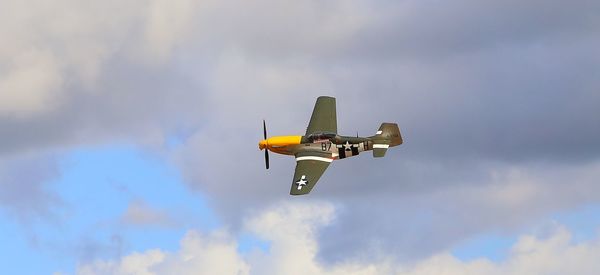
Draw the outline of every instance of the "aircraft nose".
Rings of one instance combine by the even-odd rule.
[[[262,150],[267,147],[267,140],[261,140],[258,145],[260,150]]]

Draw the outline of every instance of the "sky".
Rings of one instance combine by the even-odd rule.
[[[0,273],[5,274],[454,274],[600,274],[600,237],[600,36],[600,4],[596,1],[413,1],[271,1],[115,0],[93,1],[59,0],[0,1],[0,244]],[[339,134],[371,136],[382,122],[398,122],[405,144],[389,150],[384,158],[373,159],[370,153],[333,163],[309,196],[289,196],[295,162],[290,157],[271,154],[270,169],[265,171],[263,155],[257,147],[264,118],[270,136],[303,134],[317,96],[336,96]]]

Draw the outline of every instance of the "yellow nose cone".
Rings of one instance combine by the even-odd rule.
[[[259,143],[259,149],[262,150],[267,147],[267,140],[261,140]]]
[[[273,150],[273,148],[278,148],[287,146],[292,145],[300,144],[302,136],[273,136],[275,137],[271,137],[266,140],[261,140],[259,143],[259,149],[261,150],[266,148],[269,150]]]

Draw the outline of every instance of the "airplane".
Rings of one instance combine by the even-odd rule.
[[[260,141],[258,145],[260,150],[265,150],[265,161],[266,169],[269,169],[269,156],[268,151],[285,155],[293,155],[297,162],[289,195],[304,195],[309,193],[333,160],[343,159],[357,155],[361,152],[373,150],[373,157],[383,157],[389,147],[400,146],[403,142],[398,125],[394,123],[382,123],[375,135],[366,137],[341,136],[337,134],[336,99],[328,96],[319,96],[316,101],[306,132],[304,136],[274,136],[267,139],[266,123],[263,119],[263,129],[264,139]]]

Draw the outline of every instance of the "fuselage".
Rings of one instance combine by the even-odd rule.
[[[361,137],[341,136],[334,134],[319,134],[308,136],[274,136],[259,142],[259,149],[265,149],[279,154],[288,155],[296,155],[302,152],[317,152],[332,159],[340,159],[357,155],[361,152],[368,151],[373,149],[373,142],[371,137]]]

